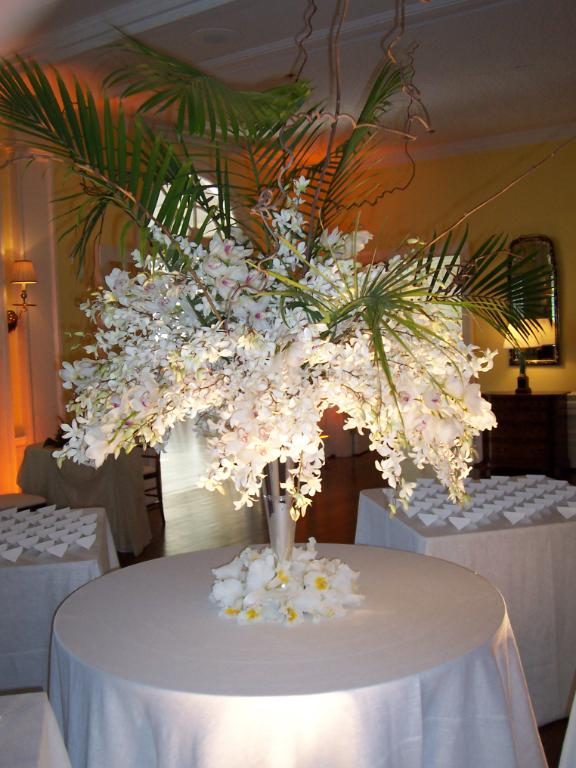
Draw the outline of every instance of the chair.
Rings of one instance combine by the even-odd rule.
[[[165,526],[165,519],[163,505],[160,453],[153,448],[147,447],[142,449],[144,492],[146,499],[151,499],[147,502],[147,506],[158,505],[160,512],[163,529]]]

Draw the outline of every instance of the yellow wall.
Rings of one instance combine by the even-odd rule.
[[[512,239],[520,235],[541,234],[549,236],[555,245],[558,269],[561,336],[561,366],[529,367],[528,372],[533,392],[576,390],[576,304],[572,296],[572,288],[576,283],[576,142],[567,147],[500,197],[469,218],[470,248],[492,233],[504,233]],[[489,197],[551,152],[557,144],[516,147],[418,162],[415,180],[408,190],[387,197],[374,209],[364,209],[360,225],[374,232],[383,251],[389,253],[408,233],[428,238],[434,231],[439,232],[467,211]],[[507,352],[501,352],[496,359],[494,369],[481,378],[484,391],[514,391],[518,369],[509,366]],[[475,324],[473,340],[480,345],[494,349],[502,346],[500,336],[485,325]],[[391,176],[400,170],[391,169]]]

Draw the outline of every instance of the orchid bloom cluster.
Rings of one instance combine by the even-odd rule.
[[[304,547],[295,547],[290,562],[279,562],[271,548],[247,548],[229,563],[213,570],[215,580],[211,593],[211,600],[220,607],[220,615],[227,618],[234,618],[241,624],[268,622],[296,625],[308,617],[317,622],[327,618],[338,618],[344,616],[350,608],[358,606],[365,598],[356,592],[358,574],[338,559],[318,558],[315,546],[316,542],[312,537]]]
[[[385,375],[375,355],[373,336],[361,312],[348,316],[331,328],[328,314],[311,313],[303,302],[286,296],[286,285],[296,281],[305,295],[316,297],[321,305],[332,309],[354,298],[363,269],[356,257],[371,237],[365,232],[324,231],[314,245],[312,258],[304,257],[306,221],[299,207],[307,182],[300,178],[284,209],[273,212],[270,224],[278,245],[272,255],[259,255],[239,231],[226,240],[217,235],[206,245],[153,232],[161,250],[177,247],[191,265],[188,272],[169,272],[164,261],[135,251],[133,271],[114,269],[106,278],[106,285],[82,307],[96,325],[94,340],[85,347],[87,358],[63,365],[63,386],[75,392],[68,407],[74,421],[65,427],[67,442],[57,456],[98,466],[108,457],[142,443],[162,447],[176,422],[192,418],[208,436],[209,466],[199,484],[214,491],[230,480],[239,494],[237,507],[256,501],[266,464],[289,457],[296,465],[285,488],[293,497],[292,516],[304,514],[314,494],[320,490],[320,473],[324,460],[320,420],[326,408],[335,407],[347,415],[345,427],[370,433],[371,448],[379,454],[378,468],[404,504],[410,498],[411,484],[402,481],[402,462],[409,457],[420,467],[431,465],[455,502],[465,499],[463,480],[469,472],[473,437],[496,424],[488,403],[482,399],[475,377],[492,366],[493,354],[463,343],[459,317],[452,307],[431,303],[423,285],[416,285],[411,300],[415,314],[426,327],[426,333],[412,333],[399,317],[388,317],[381,334],[389,369]],[[370,265],[372,277],[394,268],[393,262]]]

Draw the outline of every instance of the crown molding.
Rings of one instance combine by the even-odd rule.
[[[189,18],[238,0],[137,0],[130,0],[109,11],[85,17],[81,21],[68,25],[48,37],[42,42],[30,47],[26,52],[38,58],[48,58],[53,61],[70,58],[110,43],[120,36],[119,30],[134,35]],[[484,11],[492,7],[512,3],[517,0],[434,0],[434,3],[411,2],[406,5],[405,16],[412,27],[434,22],[450,15],[458,15]],[[205,60],[194,64],[215,68],[265,56],[294,48],[294,36]],[[350,41],[381,37],[383,29],[394,22],[394,10],[380,13],[345,22],[342,29],[342,38]],[[306,43],[309,48],[320,47],[326,43],[330,35],[330,27],[325,27],[312,32]]]
[[[109,44],[120,37],[121,31],[133,35],[153,29],[191,17],[220,6],[228,4],[237,0],[161,0],[130,0],[108,11],[83,18],[82,21],[68,25],[46,38],[44,42],[32,46],[25,52],[37,58],[49,58],[52,62],[66,59]]]

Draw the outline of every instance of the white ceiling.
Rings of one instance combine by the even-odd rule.
[[[420,137],[419,145],[452,151],[545,138],[558,139],[576,131],[576,2],[567,0],[406,0],[406,30],[403,43],[417,43],[415,80],[431,118],[434,134]],[[5,50],[17,46],[45,60],[58,61],[102,75],[114,60],[114,51],[102,47],[116,38],[118,27],[233,83],[256,85],[275,83],[287,78],[297,54],[294,38],[302,31],[307,0],[3,0],[14,7],[14,35],[8,43],[0,38]],[[382,57],[381,40],[394,21],[394,0],[351,0],[348,19],[343,29],[341,50],[345,111],[356,111],[370,78]],[[329,89],[327,43],[334,0],[317,0],[318,10],[313,20],[313,31],[306,44],[308,58],[304,73],[315,85],[315,97],[327,97]],[[3,8],[3,29],[9,28]]]

